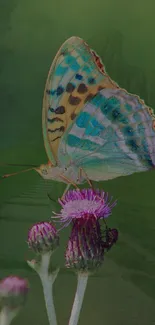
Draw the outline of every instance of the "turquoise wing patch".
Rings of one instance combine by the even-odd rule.
[[[114,178],[119,176],[128,175],[137,172],[149,170],[155,166],[155,117],[151,109],[137,96],[130,94],[122,88],[115,89],[104,89],[98,92],[83,108],[77,117],[74,123],[64,135],[60,145],[59,156],[60,162],[63,154],[66,158],[66,163],[75,165],[84,169],[91,180],[102,180]]]

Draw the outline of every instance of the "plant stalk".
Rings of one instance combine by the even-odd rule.
[[[0,314],[0,325],[10,325],[15,316],[18,314],[19,308],[12,310],[11,310],[7,307],[3,307]]]
[[[51,253],[45,253],[47,254],[42,254],[41,261],[39,265],[36,261],[35,264],[32,260],[31,262],[28,261],[29,266],[31,266],[38,274],[40,278],[42,285],[43,289],[44,297],[47,313],[48,318],[49,322],[50,325],[57,325],[57,320],[56,315],[53,298],[53,284],[56,278],[59,271],[59,269],[58,269],[50,274],[48,273],[49,268]]]
[[[78,275],[78,279],[77,288],[75,296],[73,305],[69,322],[69,325],[77,325],[78,323],[80,314],[83,301],[86,288],[88,280],[88,274],[84,274],[80,273]]]

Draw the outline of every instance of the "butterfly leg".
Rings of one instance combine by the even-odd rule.
[[[82,175],[82,173],[83,173],[87,181],[91,188],[93,188],[92,182],[90,181],[87,175],[87,174],[84,169],[80,167],[80,179]]]
[[[64,192],[61,199],[63,199],[64,196],[68,190],[71,185],[72,185],[77,189],[79,189],[77,185],[69,179],[63,175],[61,173],[60,177],[65,180],[69,182],[68,183]]]
[[[66,181],[68,182],[68,184],[72,185],[77,189],[79,189],[77,185],[75,184],[77,183],[75,183],[71,180],[62,174],[60,174],[59,177],[60,177]]]
[[[67,185],[61,199],[63,199],[63,197],[64,197],[66,193],[69,189],[71,185],[72,184],[67,184]]]

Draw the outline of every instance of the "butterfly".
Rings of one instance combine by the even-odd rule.
[[[87,180],[94,181],[101,181],[132,174],[132,173],[146,171],[155,167],[155,116],[152,109],[145,105],[144,101],[137,96],[129,93],[110,78],[106,71],[101,59],[88,45],[84,40],[78,37],[71,37],[61,46],[53,61],[49,71],[44,91],[42,115],[42,124],[44,143],[49,161],[48,163],[34,168],[44,179],[49,179],[75,185],[82,184]]]

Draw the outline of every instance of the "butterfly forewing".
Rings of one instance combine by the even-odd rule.
[[[93,53],[85,42],[81,39],[77,37],[72,37],[64,43],[58,52],[53,62],[49,72],[45,88],[43,103],[43,132],[45,147],[50,161],[55,165],[59,162],[57,157],[60,140],[63,137],[64,133],[74,121],[76,117],[84,107],[86,103],[90,101],[100,89],[107,88],[118,88],[117,84],[112,81],[106,73],[103,66],[101,69],[101,62],[95,52],[95,56]],[[61,161],[65,159],[62,156]]]

